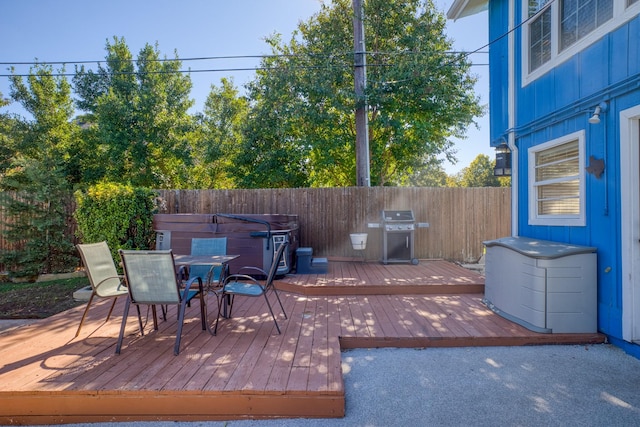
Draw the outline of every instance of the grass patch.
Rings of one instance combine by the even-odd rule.
[[[72,298],[74,292],[90,284],[86,277],[79,278],[64,279],[35,283],[0,283],[0,319],[35,319],[44,318],[86,303],[82,301],[76,301]]]

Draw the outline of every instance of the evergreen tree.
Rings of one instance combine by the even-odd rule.
[[[51,273],[71,270],[78,264],[68,228],[71,218],[67,211],[73,185],[78,179],[77,170],[74,166],[75,148],[79,134],[77,126],[71,121],[73,110],[70,86],[64,77],[53,77],[51,66],[37,65],[31,68],[26,85],[20,76],[11,76],[11,96],[13,100],[19,102],[32,117],[16,119],[13,135],[15,150],[0,180],[0,190],[4,191],[1,202],[5,212],[4,236],[11,248],[1,253],[0,258],[16,276],[31,276],[41,273]]]

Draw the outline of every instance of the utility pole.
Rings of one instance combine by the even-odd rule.
[[[364,18],[363,0],[352,0],[354,16],[353,20],[354,36],[354,72],[356,103],[355,117],[356,127],[356,181],[358,187],[370,187],[370,179],[369,145],[366,90],[366,54],[363,17]]]

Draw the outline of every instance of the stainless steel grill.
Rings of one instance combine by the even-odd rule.
[[[382,260],[383,264],[401,262],[410,262],[413,264],[418,264],[418,260],[414,256],[414,231],[416,226],[413,211],[409,210],[383,210],[382,215],[383,255]]]
[[[420,261],[414,256],[414,233],[417,228],[425,228],[429,227],[429,223],[416,223],[414,215],[412,210],[383,210],[381,214],[382,223],[368,223],[368,228],[382,228],[382,264],[395,263],[411,263],[415,265]]]

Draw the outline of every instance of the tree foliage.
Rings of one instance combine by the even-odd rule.
[[[220,87],[213,85],[205,103],[203,113],[198,115],[197,133],[193,143],[193,167],[191,175],[193,182],[191,183],[194,188],[232,188],[236,185],[233,178],[236,177],[234,160],[239,154],[242,138],[242,127],[247,119],[249,108],[248,99],[240,95],[232,80],[222,78]]]
[[[15,142],[13,136],[13,131],[15,120],[8,114],[0,111],[0,179],[6,169],[10,167],[11,160],[15,153]],[[2,92],[0,92],[0,108],[4,107],[10,104],[10,100],[3,98]]]
[[[3,252],[0,258],[17,275],[32,275],[65,271],[73,267],[77,260],[72,242],[67,232],[69,221],[66,205],[72,186],[79,182],[77,145],[80,131],[71,120],[73,109],[70,86],[66,79],[54,76],[50,66],[36,65],[31,69],[26,84],[20,76],[11,75],[11,98],[20,103],[34,119],[14,118],[10,125],[10,139],[13,145],[11,156],[1,176],[0,187],[5,193],[1,200],[6,216],[3,232],[6,240],[12,247]]]
[[[408,180],[408,185],[419,187],[444,187],[448,186],[448,176],[440,161],[432,161],[431,162],[425,161],[425,166],[416,169],[413,174]]]
[[[79,97],[77,104],[80,109],[88,112],[94,126],[87,134],[88,143],[94,155],[88,169],[93,180],[105,178],[117,182],[128,182],[135,186],[144,186],[152,188],[180,188],[187,185],[191,165],[190,140],[193,129],[193,121],[187,110],[194,104],[189,97],[192,85],[190,77],[181,73],[181,62],[176,58],[172,60],[161,60],[157,46],[145,45],[134,60],[123,38],[114,37],[112,44],[107,42],[106,68],[100,65],[96,72],[79,68],[74,78],[75,90]]]
[[[512,184],[510,177],[498,177],[494,176],[495,160],[491,160],[486,154],[479,154],[473,161],[456,176],[451,178],[449,182],[449,186],[468,187],[508,187]]]
[[[267,179],[271,186],[346,186],[355,184],[355,126],[353,113],[356,107],[353,72],[353,28],[351,2],[347,0],[334,0],[330,6],[324,5],[314,17],[300,25],[287,44],[275,35],[268,39],[274,55],[264,59],[256,78],[248,87],[253,107],[245,134],[244,147],[238,161],[244,174],[242,183],[251,187]],[[441,156],[453,158],[451,137],[462,137],[465,129],[483,112],[473,91],[474,79],[469,72],[470,65],[464,56],[451,52],[452,43],[444,36],[445,18],[430,1],[369,0],[365,4],[365,29],[368,82],[366,97],[368,106],[371,185],[406,185],[415,171],[433,165]]]

